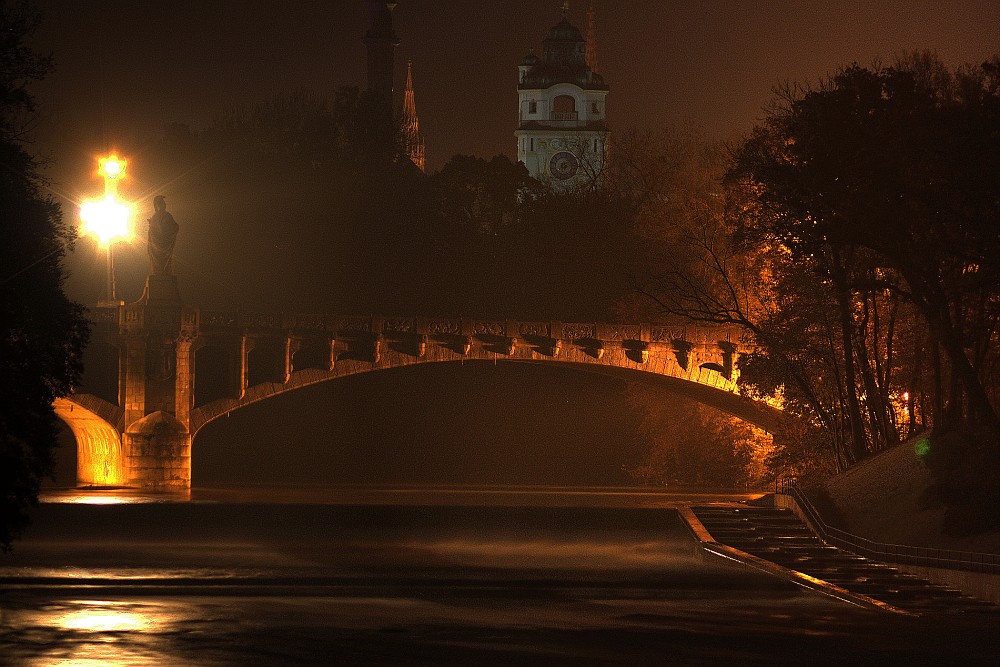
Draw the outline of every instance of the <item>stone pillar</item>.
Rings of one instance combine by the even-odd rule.
[[[192,345],[195,337],[183,331],[177,338],[176,346],[174,406],[174,413],[178,421],[184,424],[190,424],[190,413],[193,403],[194,359]]]
[[[190,417],[193,399],[194,361],[193,352],[199,333],[199,316],[197,310],[181,303],[175,277],[171,275],[149,275],[141,300],[126,307],[123,331],[126,364],[120,384],[124,387],[123,404],[125,415],[122,443],[123,477],[128,486],[150,489],[188,489],[191,481],[190,450],[191,446]]]
[[[122,379],[119,385],[123,387],[122,398],[122,405],[125,415],[124,423],[126,428],[132,423],[140,419],[146,415],[146,359],[147,342],[145,336],[134,334],[127,336],[124,345],[124,363],[120,371]]]
[[[255,342],[245,334],[240,339],[239,385],[237,398],[243,398],[249,385],[249,373],[248,356],[254,347]]]
[[[188,427],[168,412],[160,410],[134,422],[127,428],[123,438],[124,462],[126,482],[131,487],[150,489],[189,489],[191,480],[191,437]]]
[[[301,338],[286,334],[283,347],[283,385],[289,382],[291,374],[294,372],[294,364],[293,362],[295,353],[298,352],[302,344]]]

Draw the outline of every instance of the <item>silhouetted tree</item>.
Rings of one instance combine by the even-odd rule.
[[[28,521],[28,509],[36,503],[42,477],[52,473],[57,427],[52,401],[71,392],[80,379],[82,350],[89,334],[82,307],[68,300],[64,293],[61,260],[75,233],[63,223],[59,206],[41,190],[37,162],[23,149],[35,105],[25,86],[42,77],[49,67],[49,59],[33,53],[23,42],[38,24],[38,14],[25,3],[0,3],[0,235],[5,240],[0,247],[0,347],[0,548],[6,550]]]
[[[864,375],[881,353],[858,334],[860,327],[872,324],[873,305],[890,318],[895,296],[911,305],[925,322],[928,335],[922,355],[932,368],[933,420],[937,444],[932,451],[947,484],[967,495],[977,488],[999,496],[995,474],[982,475],[1000,462],[1000,418],[990,395],[989,361],[995,359],[1000,293],[1000,185],[1000,83],[997,59],[978,67],[947,68],[930,55],[914,55],[891,67],[847,67],[814,90],[785,89],[767,118],[736,153],[731,176],[753,194],[757,228],[787,251],[792,261],[805,263],[834,294],[841,359],[847,380],[864,392],[864,399],[848,406],[854,441],[866,436],[862,412],[875,400],[885,400],[885,388],[870,386]]]

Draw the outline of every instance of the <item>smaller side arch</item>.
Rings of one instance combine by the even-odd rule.
[[[71,400],[64,398],[57,398],[54,403],[54,409],[57,416],[68,425],[74,436],[77,446],[77,484],[83,486],[122,486],[126,484],[123,450],[120,434],[114,427],[94,412]]]

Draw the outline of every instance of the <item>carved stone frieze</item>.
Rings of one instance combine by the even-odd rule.
[[[325,327],[325,316],[318,314],[297,314],[292,317],[293,328],[300,329],[322,331]]]
[[[519,334],[526,336],[549,336],[549,327],[547,323],[541,322],[521,322],[519,325]]]
[[[413,331],[414,327],[414,322],[412,318],[386,318],[383,322],[383,332],[388,333],[409,333]]]
[[[641,327],[637,325],[608,325],[606,333],[607,340],[613,341],[636,340],[640,339]]]
[[[233,312],[219,311],[208,311],[201,313],[201,322],[203,326],[216,327],[235,327],[238,321],[237,314]]]
[[[474,333],[477,335],[502,336],[505,334],[505,326],[503,322],[493,321],[476,321],[474,324]]]
[[[256,329],[270,329],[279,328],[282,324],[280,315],[257,313],[240,313],[240,324],[245,327]]]
[[[430,320],[427,324],[427,334],[436,335],[448,334],[453,335],[460,335],[462,330],[460,320]]]
[[[563,337],[569,340],[592,339],[596,339],[596,327],[592,324],[582,324],[572,323],[563,325]]]
[[[341,320],[340,329],[349,332],[359,332],[370,333],[371,326],[371,322],[369,318],[353,317],[349,317]]]
[[[651,329],[651,342],[658,342],[669,343],[674,340],[685,340],[685,330],[683,327],[653,326]]]

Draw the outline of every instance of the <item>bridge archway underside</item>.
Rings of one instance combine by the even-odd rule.
[[[227,346],[235,359],[233,395],[193,408],[190,414],[191,436],[212,420],[254,403],[304,387],[352,375],[419,364],[471,362],[557,364],[582,371],[652,382],[734,415],[774,433],[781,423],[781,411],[738,395],[735,361],[741,346],[736,330],[648,325],[537,323],[504,321],[359,318],[347,320],[301,319],[253,321],[236,314],[202,313],[201,334],[194,347]],[[250,352],[258,347],[283,358],[268,365],[284,369],[273,381],[250,385]],[[315,365],[317,349],[324,350],[322,367],[297,368],[298,352],[308,350]]]

